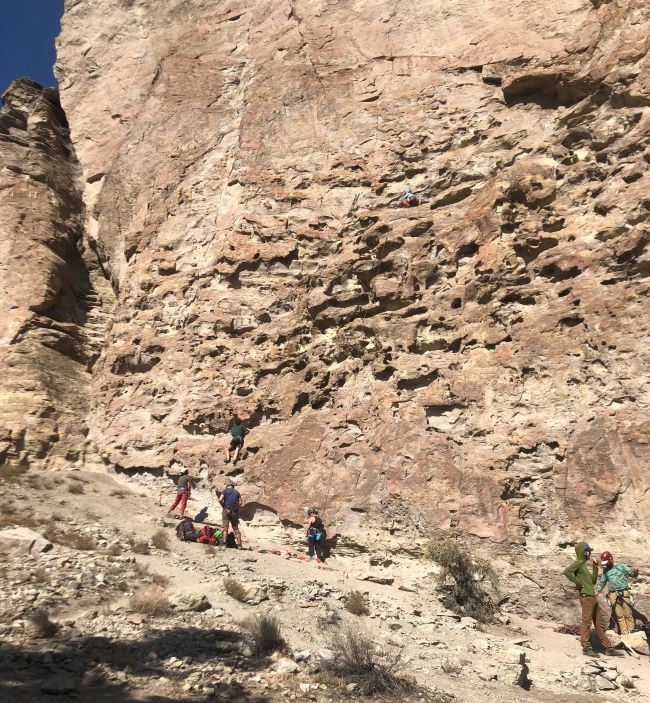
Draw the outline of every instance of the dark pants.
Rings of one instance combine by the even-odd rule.
[[[315,552],[318,558],[322,560],[324,557],[321,540],[317,540],[312,536],[308,536],[308,552],[310,557],[313,557]]]

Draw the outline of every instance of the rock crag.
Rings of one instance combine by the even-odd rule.
[[[380,0],[255,2],[67,0],[58,47],[61,98],[82,172],[86,244],[95,251],[113,291],[100,296],[108,323],[100,355],[75,398],[89,397],[88,443],[107,465],[124,471],[222,473],[229,418],[238,412],[251,426],[245,461],[234,470],[251,511],[289,527],[301,522],[306,504],[320,504],[341,546],[366,549],[443,529],[493,541],[508,554],[543,555],[590,530],[606,531],[609,546],[646,551],[650,519],[648,459],[648,282],[650,119],[650,8],[645,0],[576,0],[391,3]],[[407,186],[417,192],[418,205],[399,208],[397,198]]]
[[[0,251],[0,464],[36,461],[46,468],[60,468],[83,464],[87,457],[87,416],[89,409],[91,351],[103,337],[92,312],[97,302],[89,268],[97,269],[96,259],[85,260],[83,250],[83,204],[77,180],[79,169],[56,90],[45,89],[28,79],[19,79],[2,95],[5,106],[0,113],[0,218],[3,236]]]

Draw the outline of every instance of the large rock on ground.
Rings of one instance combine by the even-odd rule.
[[[28,528],[18,526],[16,527],[11,527],[0,530],[0,552],[4,554],[33,554],[47,552],[54,546],[50,542],[40,534]]]
[[[170,603],[175,610],[182,611],[191,611],[202,612],[212,607],[208,599],[204,594],[192,593],[177,593],[170,596]]]

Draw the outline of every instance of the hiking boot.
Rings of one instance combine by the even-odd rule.
[[[323,562],[320,558],[316,557],[315,562],[318,564],[322,564]]]
[[[605,649],[605,654],[608,656],[613,656],[617,657],[624,656],[623,652],[613,647],[610,647]]]
[[[582,654],[585,656],[595,657],[599,655],[593,650],[591,646],[583,646],[582,649]]]

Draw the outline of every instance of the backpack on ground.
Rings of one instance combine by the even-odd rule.
[[[180,541],[189,542],[196,542],[198,538],[196,531],[192,522],[189,518],[185,518],[176,526],[176,536]]]
[[[199,534],[198,538],[198,542],[203,544],[218,545],[220,541],[223,536],[223,531],[219,528],[214,528],[205,524]]]

